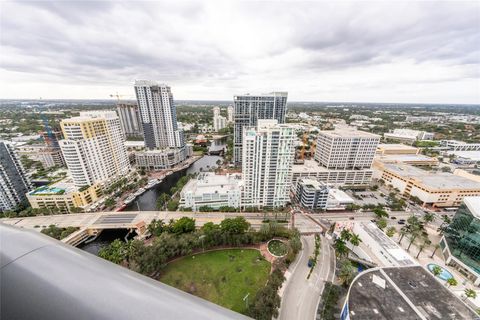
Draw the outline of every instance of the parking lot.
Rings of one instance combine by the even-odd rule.
[[[385,198],[380,191],[365,191],[357,192],[350,190],[348,190],[345,192],[355,200],[355,204],[362,206],[367,205],[385,205],[388,203],[387,202]]]

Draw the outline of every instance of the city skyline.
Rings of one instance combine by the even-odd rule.
[[[370,102],[479,104],[480,100],[478,89],[479,43],[478,3],[394,3],[369,6],[360,3],[248,2],[207,2],[194,3],[152,2],[121,3],[107,2],[18,2],[2,3],[2,73],[0,98],[26,98],[105,99],[116,92],[135,98],[131,85],[135,79],[155,79],[174,87],[177,100],[231,100],[232,95],[250,92],[290,91],[290,101],[359,101]]]

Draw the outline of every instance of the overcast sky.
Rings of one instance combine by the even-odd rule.
[[[175,99],[230,100],[234,94],[252,92],[289,91],[289,101],[429,102],[436,103],[480,103],[480,2],[389,2],[288,2],[180,1],[138,2],[59,1],[1,2],[0,98],[109,98],[109,94],[118,93],[133,99],[133,80],[150,79],[170,84]]]

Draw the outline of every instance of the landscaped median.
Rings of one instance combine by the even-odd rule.
[[[277,293],[284,280],[284,273],[288,265],[294,260],[297,253],[301,248],[299,233],[280,226],[273,222],[263,224],[259,232],[251,229],[249,223],[242,217],[223,220],[220,224],[208,223],[196,230],[194,219],[184,217],[176,221],[170,221],[167,225],[162,221],[153,221],[148,228],[153,237],[145,242],[136,240],[126,243],[117,239],[109,246],[99,251],[99,256],[161,281],[185,291],[257,319],[270,319],[277,316],[280,303],[280,298]],[[276,244],[272,250],[278,253],[284,253],[282,257],[275,257],[267,252],[267,242],[274,238],[286,239],[279,242],[283,245]]]

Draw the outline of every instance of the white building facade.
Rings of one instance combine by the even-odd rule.
[[[221,175],[217,175],[211,172],[205,172],[207,173],[202,173],[196,178],[191,179],[184,187],[181,192],[180,207],[186,208],[190,208],[194,211],[198,211],[203,206],[207,206],[215,210],[217,210],[223,207],[239,208],[241,203],[241,175],[237,174]]]
[[[93,184],[124,175],[130,170],[130,166],[127,153],[124,144],[124,137],[120,125],[120,121],[117,115],[114,111],[92,111],[88,112],[81,112],[79,117],[75,117],[61,121],[61,126],[65,139],[59,142],[66,164],[74,181],[75,185],[79,187]]]
[[[140,119],[140,115],[138,105],[135,103],[129,103],[123,102],[117,104],[117,113],[119,117],[122,129],[126,137],[140,137],[143,135],[143,131]]]
[[[343,128],[331,131],[321,131],[318,136],[315,156],[315,160],[321,165],[329,169],[337,170],[340,169],[344,170],[353,169],[364,169],[371,168],[376,151],[380,140],[380,136],[367,132],[356,130]]]
[[[285,206],[289,201],[289,192],[292,180],[292,170],[294,159],[295,149],[294,147],[296,136],[293,128],[284,124],[278,124],[276,120],[258,120],[258,125],[254,127],[245,128],[243,135],[242,164],[242,172],[244,183],[244,187],[242,197],[242,207],[255,207],[259,208],[266,207],[272,208]]]
[[[171,168],[176,165],[184,161],[187,157],[191,156],[192,152],[192,145],[187,145],[182,148],[159,149],[151,150],[135,151],[135,164],[137,168],[148,170],[159,170]]]
[[[182,148],[185,144],[183,131],[178,129],[176,111],[170,86],[152,81],[144,80],[137,80],[135,83],[135,91],[139,108],[145,142],[146,147],[150,149],[159,148]]]
[[[295,198],[298,204],[305,208],[313,210],[344,210],[348,204],[354,203],[354,200],[344,192],[338,189],[336,189],[320,181],[314,179],[302,178],[297,182],[296,187]]]

